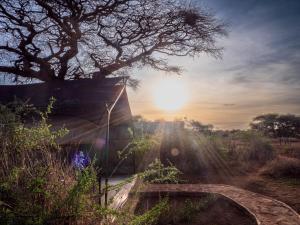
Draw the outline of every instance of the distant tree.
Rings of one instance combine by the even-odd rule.
[[[146,135],[153,134],[155,129],[156,129],[157,125],[157,124],[144,118],[143,116],[139,115],[134,115],[132,119],[134,131],[135,136],[142,136]]]
[[[143,117],[142,115],[135,115],[133,116],[132,117],[132,121],[135,122],[139,123],[140,122],[146,121]]]
[[[277,134],[276,130],[277,130],[278,125],[278,121],[277,120],[279,115],[277,114],[267,114],[263,115],[260,115],[255,117],[250,124],[251,129],[261,132],[267,136],[276,138]]]
[[[277,136],[280,137],[288,138],[291,137],[299,137],[300,133],[300,116],[296,116],[291,114],[286,114],[288,115],[279,115],[278,120]]]
[[[262,115],[255,117],[250,125],[252,129],[262,132],[266,135],[276,138],[284,138],[299,137],[300,135],[300,116],[298,116],[290,114],[285,115],[273,114],[264,114],[266,115]]]
[[[209,124],[202,124],[201,122],[193,120],[191,120],[190,123],[193,129],[198,132],[201,133],[207,134],[211,134],[213,129],[213,125]]]
[[[206,53],[216,56],[220,55],[221,48],[215,47],[216,37],[226,33],[223,25],[212,15],[192,5],[188,5],[184,0],[41,0],[0,0],[0,73],[13,75],[16,81],[29,81],[35,79],[47,82],[70,79],[91,78],[101,78],[111,75],[124,75],[128,69],[139,66],[149,66],[155,69],[171,72],[180,72],[179,66],[170,66],[164,56],[194,56],[200,53]]]

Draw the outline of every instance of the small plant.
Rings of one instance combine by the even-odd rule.
[[[149,165],[147,169],[142,173],[140,175],[144,182],[158,184],[163,184],[174,183],[176,184],[182,182],[179,178],[179,177],[181,173],[177,168],[170,163],[170,166],[165,166],[157,159],[155,159],[155,161]]]
[[[132,139],[122,150],[117,152],[118,154],[119,161],[117,165],[115,167],[110,176],[113,176],[125,160],[129,158],[129,157],[133,157],[134,161],[134,168],[139,167],[139,165],[138,161],[143,157],[146,152],[148,152],[154,148],[157,144],[156,138],[152,136],[150,136],[134,137],[131,130],[129,128],[129,130],[132,135]]]
[[[208,194],[208,195],[202,198],[198,201],[197,202],[193,201],[190,199],[186,199],[182,208],[179,208],[178,212],[174,215],[173,214],[173,219],[176,224],[176,222],[183,223],[192,223],[193,219],[194,220],[198,213],[202,212],[203,211],[209,207],[212,203],[216,201],[217,198],[212,194]]]
[[[164,199],[161,201],[146,212],[144,214],[137,216],[134,217],[129,224],[130,225],[154,225],[158,222],[160,217],[165,213],[169,211],[169,206],[168,199]]]

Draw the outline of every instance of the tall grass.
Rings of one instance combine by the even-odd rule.
[[[68,131],[64,128],[53,131],[48,121],[48,116],[51,111],[54,100],[52,99],[47,109],[43,112],[36,110],[33,106],[17,101],[7,105],[0,105],[0,139],[1,143],[0,150],[0,224],[13,225],[56,225],[64,224],[68,225],[93,224],[111,224],[110,215],[116,215],[123,218],[125,217],[129,224],[147,224],[145,219],[153,220],[158,216],[155,214],[147,213],[143,216],[137,218],[134,216],[110,209],[102,207],[98,205],[99,196],[96,189],[97,183],[97,172],[93,162],[85,168],[75,168],[65,157],[57,140],[65,135]],[[120,152],[120,161],[132,154],[140,156],[155,146],[155,142],[150,138],[134,139],[128,146],[128,152]],[[154,179],[167,179],[164,177],[156,177],[163,174],[173,181],[177,179],[178,169],[171,167],[164,168],[161,164],[159,168],[153,167],[152,169],[140,174],[141,177],[146,177],[146,173]],[[110,189],[119,188],[127,182],[124,182],[110,187]]]
[[[230,174],[235,171],[239,173],[251,169],[254,164],[263,164],[275,158],[275,152],[268,139],[261,135],[250,131],[243,131],[226,136],[219,135],[215,133],[207,135],[196,133],[193,131],[181,131],[178,136],[179,142],[177,145],[181,152],[177,158],[170,155],[164,156],[169,158],[171,162],[183,172],[187,174],[201,174],[205,176],[211,172],[216,173],[223,173]],[[166,149],[170,149],[172,145],[171,144],[166,147]],[[234,166],[236,170],[231,170],[232,166]]]
[[[275,152],[268,138],[258,133],[251,131],[241,131],[233,134],[227,137],[226,144],[229,151],[228,152],[232,159],[241,160],[247,162],[253,162],[264,163],[275,158]]]
[[[91,205],[90,192],[96,180],[96,173],[92,166],[89,167],[82,171],[77,171],[65,160],[61,158],[60,147],[57,143],[56,139],[66,134],[68,130],[62,129],[52,132],[51,127],[47,122],[47,119],[52,107],[53,100],[51,100],[46,112],[39,112],[31,106],[18,102],[7,105],[0,105],[0,137],[1,141],[0,152],[1,156],[0,161],[0,206],[1,212],[0,223],[3,224],[67,224],[78,223]],[[33,114],[35,119],[30,118],[30,125],[26,125],[28,120]]]
[[[300,182],[300,161],[299,159],[284,157],[280,157],[275,160],[272,161],[267,165],[266,166],[262,172],[262,174],[273,178],[286,179],[284,178],[292,179],[296,179]]]

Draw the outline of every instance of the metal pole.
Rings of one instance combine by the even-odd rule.
[[[115,106],[118,101],[123,93],[126,87],[126,83],[127,79],[125,79],[124,82],[124,86],[118,95],[116,99],[113,104],[109,107],[110,106],[106,105],[107,113],[107,124],[106,141],[105,160],[105,168],[106,166],[105,173],[105,186],[104,190],[105,200],[105,207],[107,207],[108,203],[108,182],[109,170],[108,166],[109,158],[109,147],[110,129],[110,119],[111,113]]]
[[[109,170],[108,166],[109,156],[109,147],[110,129],[110,118],[111,110],[107,110],[107,126],[106,139],[106,143],[105,160],[105,168],[106,166],[105,173],[105,207],[107,207],[108,203],[108,182]]]

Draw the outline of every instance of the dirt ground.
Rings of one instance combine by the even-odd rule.
[[[186,175],[184,178],[190,183],[205,183],[226,184],[231,185],[245,189],[271,197],[281,201],[287,204],[293,208],[296,212],[300,213],[300,185],[292,185],[286,182],[282,181],[278,181],[253,174],[248,174],[248,175],[228,177],[227,178],[223,177],[218,177],[216,176],[212,177],[208,180],[203,178],[196,175]]]
[[[288,179],[273,179],[262,175],[262,172],[270,161],[266,162],[266,164],[258,164],[254,161],[245,162],[234,161],[236,162],[224,162],[222,165],[219,160],[219,167],[214,166],[213,171],[204,171],[199,168],[199,173],[194,171],[192,175],[187,174],[183,171],[185,173],[182,178],[188,183],[223,184],[231,185],[245,189],[271,197],[281,201],[292,207],[296,212],[300,213],[300,177],[294,180]],[[282,144],[277,140],[273,140],[271,143],[276,154],[276,158],[280,157],[285,158],[293,158],[300,159],[300,140],[295,140],[287,144]],[[187,143],[180,142],[177,146],[183,150],[190,148],[188,144],[189,142],[188,138],[179,138],[184,135],[180,133],[172,136],[166,134],[165,141],[162,145],[161,149],[170,149],[172,145],[176,145],[177,140],[186,140]],[[173,160],[175,166],[180,165],[186,165],[180,162],[185,160],[185,158],[180,158],[179,161]],[[211,163],[205,160],[200,163]],[[163,154],[161,158],[165,157]],[[198,159],[191,159],[192,161]],[[182,168],[178,167],[181,171]],[[166,156],[167,159],[170,156]],[[211,156],[214,157],[213,153]],[[184,157],[186,157],[184,153]]]

